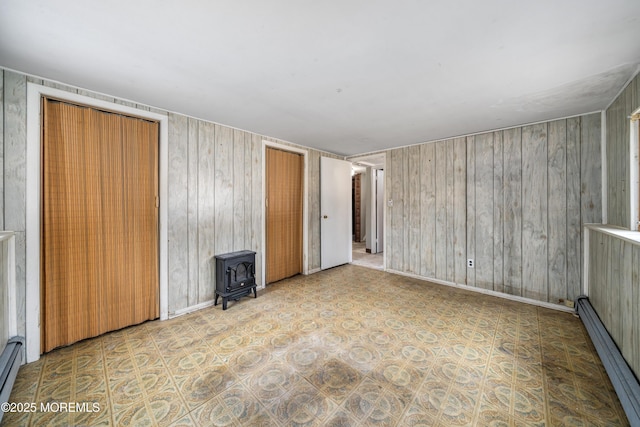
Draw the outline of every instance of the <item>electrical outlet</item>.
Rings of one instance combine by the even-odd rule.
[[[467,264],[469,268],[474,268],[474,260],[472,259],[468,259]]]

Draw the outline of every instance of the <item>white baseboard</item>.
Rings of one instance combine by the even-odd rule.
[[[210,300],[202,303],[181,309],[177,310],[174,312],[169,314],[169,319],[175,318],[180,316],[194,312],[214,305],[214,300]]]
[[[387,272],[413,278],[433,283],[457,288],[480,293],[519,302],[542,307],[564,312],[573,313],[573,309],[563,305],[540,301],[528,298],[480,288],[459,284],[452,282],[435,279],[395,270],[387,269]]]

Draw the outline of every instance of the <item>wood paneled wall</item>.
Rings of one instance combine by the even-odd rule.
[[[409,274],[491,290],[557,304],[562,299],[574,299],[580,294],[582,253],[581,224],[601,221],[601,195],[600,114],[588,115],[387,151],[386,178],[386,198],[393,200],[393,206],[387,208],[387,268]],[[467,268],[468,258],[474,259],[475,268]]]
[[[588,277],[589,299],[600,319],[620,350],[623,356],[636,375],[640,376],[640,292],[640,243],[631,241],[609,233],[595,227],[589,228],[589,260]]]
[[[607,144],[606,148],[607,168],[607,208],[608,224],[629,228],[631,223],[630,214],[630,201],[629,190],[630,176],[629,172],[630,156],[630,123],[629,116],[640,107],[640,74],[638,74],[626,87],[606,111],[606,138]]]
[[[31,82],[78,94],[169,116],[169,162],[168,239],[169,313],[182,312],[213,299],[214,291],[212,258],[214,254],[247,248],[257,252],[258,271],[261,271],[262,251],[262,141],[267,140],[285,145],[294,144],[165,111],[5,70],[0,69],[0,168],[3,178],[0,182],[0,225],[3,229],[16,231],[16,280],[18,307],[18,334],[25,335],[26,248],[25,243],[26,213],[26,84]],[[308,261],[309,270],[314,271],[320,268],[319,161],[321,156],[340,157],[308,148]]]
[[[640,243],[622,237],[619,230],[606,227],[589,227],[589,255],[588,284],[589,300],[609,333],[612,337],[636,375],[640,375],[640,291]],[[606,111],[606,129],[607,223],[628,231],[631,224],[630,211],[630,137],[631,125],[629,116],[640,107],[640,74],[635,76]]]
[[[257,135],[172,113],[169,117],[169,267],[169,295],[170,313],[210,301],[214,298],[214,255],[244,249],[256,251],[257,272],[261,271],[262,237],[262,138]]]
[[[0,242],[0,349],[4,350],[9,338],[14,331],[10,331],[10,324],[13,319],[10,319],[10,315],[14,314],[10,306],[9,286],[14,284],[8,280],[10,266],[8,266],[10,246],[13,242],[8,239],[1,239]]]
[[[26,78],[19,74],[1,70],[3,97],[2,98],[3,128],[2,144],[3,148],[2,156],[3,194],[4,202],[2,208],[3,217],[2,222],[3,230],[15,231],[16,291],[16,307],[18,318],[18,334],[24,336],[26,312],[25,304],[26,288],[26,188],[25,170],[26,160]]]

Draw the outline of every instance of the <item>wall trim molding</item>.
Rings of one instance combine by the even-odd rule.
[[[606,225],[608,222],[608,180],[607,157],[607,125],[606,110],[601,111],[601,184],[602,222]]]
[[[214,306],[214,300],[209,300],[198,304],[181,309],[177,310],[174,312],[169,314],[169,319],[176,318],[197,311],[210,307]]]
[[[484,294],[509,300],[528,304],[563,312],[574,313],[574,309],[564,306],[514,295],[507,294],[491,290],[484,289],[442,280],[433,278],[429,278],[413,274],[391,269],[386,269],[387,272],[432,283],[456,288]]]
[[[639,163],[640,149],[640,125],[639,121],[629,118],[630,133],[629,148],[630,153],[629,158],[629,176],[630,180],[629,187],[630,206],[629,219],[631,230],[638,231],[640,219],[639,204],[640,182],[640,167]],[[640,109],[635,109],[631,115],[634,116],[640,113]]]
[[[26,305],[25,321],[26,325],[26,358],[28,363],[38,360],[40,356],[40,255],[41,165],[40,141],[41,137],[41,96],[49,96],[59,99],[119,113],[159,121],[159,188],[160,196],[159,219],[159,242],[160,320],[168,319],[168,195],[167,187],[168,167],[168,115],[139,109],[29,82],[27,82],[27,125],[26,158]]]

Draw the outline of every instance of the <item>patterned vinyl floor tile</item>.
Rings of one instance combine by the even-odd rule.
[[[289,278],[259,291],[259,297],[230,302],[226,312],[218,305],[170,320],[148,322],[54,350],[35,362],[21,367],[9,401],[36,404],[35,412],[6,412],[1,426],[234,426],[541,426],[569,425],[622,426],[629,425],[612,386],[580,320],[573,315],[444,286],[348,264],[308,276]],[[52,410],[62,402],[77,402],[79,412]]]

